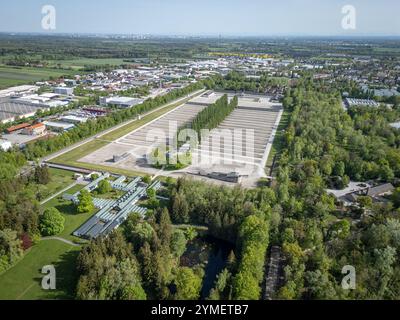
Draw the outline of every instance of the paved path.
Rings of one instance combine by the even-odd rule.
[[[78,244],[77,244],[69,240],[59,237],[43,237],[40,239],[45,241],[48,240],[55,240],[60,241],[65,243],[76,247],[80,247],[82,245]]]
[[[80,182],[78,181],[77,181],[73,183],[67,187],[48,198],[40,203],[42,205],[53,199],[61,194],[65,192],[71,188],[75,186]]]
[[[275,296],[279,288],[280,280],[280,275],[282,272],[282,255],[281,248],[277,246],[273,246],[270,251],[269,257],[267,254],[266,261],[266,269],[263,299],[266,300],[272,300]]]

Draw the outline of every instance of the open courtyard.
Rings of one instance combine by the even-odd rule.
[[[265,168],[283,111],[282,105],[271,101],[269,97],[261,95],[240,95],[238,106],[216,129],[210,131],[196,148],[192,149],[192,164],[183,170],[173,171],[160,170],[152,166],[149,160],[149,156],[154,149],[161,145],[167,145],[175,138],[178,128],[188,123],[202,110],[222,97],[223,93],[217,92],[207,92],[202,95],[194,98],[148,123],[108,143],[100,148],[80,158],[77,162],[135,171],[153,175],[160,175],[178,177],[184,175],[189,175],[198,178],[230,184],[232,181],[223,177],[234,172],[239,178],[232,183],[240,183],[248,187],[254,186],[259,179],[266,176]],[[233,98],[234,94],[228,94],[229,99]]]

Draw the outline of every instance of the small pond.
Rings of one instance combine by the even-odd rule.
[[[202,236],[204,237],[199,237],[189,243],[188,243],[186,252],[183,255],[180,262],[181,266],[194,267],[199,265],[203,267],[205,274],[203,280],[203,284],[201,292],[201,299],[205,299],[209,296],[210,290],[214,287],[214,283],[218,274],[225,268],[229,254],[235,248],[232,244],[215,238],[210,236]]]

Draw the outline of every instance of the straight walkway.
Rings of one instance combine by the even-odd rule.
[[[53,199],[63,193],[64,193],[71,188],[75,186],[80,182],[78,181],[76,181],[70,185],[62,190],[54,194],[50,197],[40,203],[40,205],[42,205]]]

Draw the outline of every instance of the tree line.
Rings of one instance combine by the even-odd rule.
[[[214,103],[208,106],[197,114],[193,120],[181,127],[178,131],[178,138],[180,133],[184,130],[189,128],[197,132],[198,141],[200,142],[202,138],[201,130],[206,129],[211,130],[218,127],[218,125],[224,121],[227,116],[229,116],[238,105],[238,99],[235,95],[229,103],[227,94],[225,94]]]

